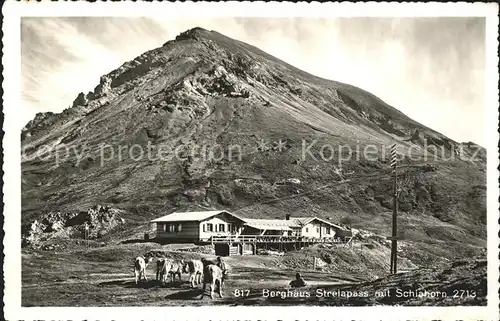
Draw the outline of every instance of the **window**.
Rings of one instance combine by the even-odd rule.
[[[332,233],[331,232],[330,227],[326,227],[325,229],[325,233],[328,234]]]
[[[221,232],[225,232],[225,224],[219,224],[219,228],[218,231]]]
[[[228,232],[233,232],[233,225],[230,223],[228,223]]]
[[[163,232],[167,232],[167,225],[169,224],[164,224],[162,225],[163,229]]]
[[[182,230],[182,224],[179,223],[177,226],[177,232],[181,232]]]
[[[169,232],[175,232],[175,224],[169,224]]]
[[[207,223],[206,226],[206,231],[209,232],[213,232],[213,224],[211,223]]]
[[[316,230],[319,235],[320,232],[320,228],[318,227],[317,226]]]
[[[305,231],[306,233],[310,231],[309,230],[306,226]]]

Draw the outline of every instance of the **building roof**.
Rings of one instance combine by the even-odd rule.
[[[320,218],[313,216],[315,217],[296,217],[291,219],[298,221],[296,222],[301,226],[305,225],[315,220],[317,220],[321,222],[329,225],[339,229],[343,229],[342,227],[326,220]]]
[[[161,222],[171,222],[194,221],[202,221],[222,213],[226,213],[244,222],[249,226],[257,229],[266,230],[290,230],[293,228],[299,228],[315,220],[319,221],[339,229],[343,227],[317,217],[292,217],[288,220],[280,219],[258,219],[242,218],[224,210],[219,210],[217,211],[182,212],[175,212],[168,215],[157,218],[151,221],[152,223]]]
[[[247,225],[251,227],[263,230],[291,230],[291,226],[296,227],[296,223],[291,220],[271,219],[244,219]]]
[[[323,223],[339,229],[343,229],[338,225],[334,224],[328,221],[321,219],[317,217],[293,217],[288,220],[278,219],[244,219],[247,225],[258,229],[277,230],[290,230],[293,228],[299,228],[315,220],[317,220]]]
[[[152,223],[161,222],[170,222],[191,221],[202,221],[209,218],[217,215],[222,213],[226,213],[240,220],[245,221],[245,220],[227,211],[221,210],[217,211],[210,211],[188,212],[175,212],[168,215],[157,218],[151,221]]]

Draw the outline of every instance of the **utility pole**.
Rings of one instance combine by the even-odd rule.
[[[87,222],[85,222],[85,226],[84,239],[85,239],[86,245],[87,251],[89,247],[89,227]]]
[[[394,176],[393,185],[393,210],[392,221],[391,254],[391,262],[390,273],[393,274],[397,273],[397,221],[398,203],[397,199],[398,195],[397,184],[397,161],[396,144],[391,146],[391,166],[393,169]]]

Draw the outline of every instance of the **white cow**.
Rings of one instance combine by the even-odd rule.
[[[193,289],[196,285],[201,284],[201,277],[203,276],[203,272],[204,266],[201,260],[193,260],[195,259],[191,260],[185,261],[183,269],[184,274],[185,273],[189,273],[190,276],[189,279],[191,286]]]
[[[183,272],[184,261],[182,260],[166,260],[167,264],[166,265],[166,273],[170,275],[172,283],[175,279],[176,274],[178,276],[180,281],[182,280],[181,276],[182,270]]]
[[[141,280],[141,276],[147,282],[146,272],[146,268],[152,258],[151,257],[147,257],[145,258],[141,256],[140,256],[135,259],[134,263],[134,267],[135,281],[137,285],[140,280]]]
[[[157,264],[156,279],[162,282],[162,283],[166,283],[167,276],[171,277],[170,278],[170,282],[174,282],[176,274],[181,281],[181,274],[183,270],[184,262],[182,259],[181,261],[162,258],[157,260]]]
[[[206,266],[204,270],[203,286],[202,293],[202,299],[205,293],[206,284],[209,283],[211,284],[211,289],[210,296],[212,300],[214,297],[214,292],[216,285],[218,288],[218,294],[222,299],[222,287],[224,279],[224,275],[223,272],[219,266],[213,264],[209,264],[211,265]]]

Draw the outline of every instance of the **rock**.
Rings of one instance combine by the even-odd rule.
[[[413,207],[411,203],[407,202],[399,202],[398,207],[401,211],[406,211],[404,212],[410,211]],[[392,207],[392,204],[391,205]]]
[[[423,166],[423,171],[426,172],[433,172],[437,170],[437,167],[435,165],[427,164]]]
[[[54,250],[54,247],[52,246],[46,246],[42,248],[47,251],[52,250]]]
[[[89,100],[87,96],[87,95],[82,92],[80,92],[77,97],[73,102],[72,107],[81,106],[87,106]]]
[[[203,33],[208,31],[200,27],[196,27],[179,34],[175,39],[176,41],[189,40],[199,40],[203,39]],[[168,44],[167,42],[165,45]]]
[[[189,189],[185,191],[184,192],[183,194],[188,197],[189,200],[192,201],[198,201],[203,200],[206,194],[206,190],[203,188],[198,189],[194,188],[195,189]]]
[[[217,201],[221,204],[226,206],[230,206],[234,204],[234,195],[232,191],[228,186],[222,185],[218,188],[217,197]]]
[[[64,226],[63,222],[59,221],[56,221],[52,223],[51,226],[50,226],[53,231],[57,231],[63,228]]]
[[[90,227],[88,236],[92,239],[98,238],[103,236],[116,226],[125,222],[123,219],[118,216],[119,210],[111,208],[108,206],[97,205],[85,211],[64,213],[58,212],[52,212],[46,213],[40,216],[39,220],[35,220],[30,224],[22,229],[22,242],[23,246],[37,246],[45,241],[55,237],[62,238],[82,238],[85,224]]]
[[[294,184],[301,184],[301,181],[299,179],[295,178],[290,178],[286,180],[288,182]]]
[[[95,87],[94,92],[95,98],[97,98],[107,94],[111,89],[111,87],[112,79],[107,75],[105,75],[100,78],[100,84]]]
[[[420,131],[417,129],[415,129],[410,139],[410,141],[416,144],[423,144],[424,140],[424,133]]]
[[[227,72],[223,66],[217,66],[214,70],[214,75],[217,77],[222,77],[227,75]]]

